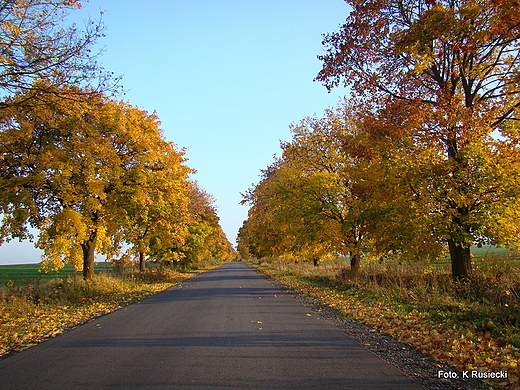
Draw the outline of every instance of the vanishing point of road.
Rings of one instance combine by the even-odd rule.
[[[295,300],[275,287],[254,270],[240,262],[232,262],[203,273],[174,287],[85,324],[33,347],[0,360],[0,389],[36,389],[235,389],[400,389],[423,389],[420,385],[314,314]]]

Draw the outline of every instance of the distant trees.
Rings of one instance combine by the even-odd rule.
[[[197,183],[191,183],[190,190],[188,194],[189,201],[188,208],[189,214],[191,218],[191,222],[188,228],[188,234],[183,245],[179,247],[177,253],[181,264],[200,263],[205,259],[212,258],[220,259],[228,261],[234,260],[236,256],[235,251],[228,241],[219,223],[219,219],[212,195],[200,188]]]
[[[151,256],[162,263],[184,267],[201,264],[208,259],[218,259],[224,261],[230,261],[235,259],[237,255],[234,249],[227,239],[220,225],[213,197],[205,191],[195,182],[188,182],[188,190],[186,194],[187,206],[185,212],[184,229],[174,229],[175,234],[182,233],[176,241],[171,241],[165,245],[163,236],[155,237],[150,248]]]

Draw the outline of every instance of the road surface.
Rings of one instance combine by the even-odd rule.
[[[242,389],[400,389],[423,389],[420,385],[311,312],[299,303],[276,288],[256,272],[240,262],[233,262],[202,274],[170,289],[106,315],[31,348],[0,360],[0,388],[5,389]]]

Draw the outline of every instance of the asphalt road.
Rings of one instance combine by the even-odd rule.
[[[243,263],[234,262],[204,273],[177,286],[90,322],[31,348],[0,360],[0,389],[6,389],[242,389],[423,389],[419,385],[279,290]]]

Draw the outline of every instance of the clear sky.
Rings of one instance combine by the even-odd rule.
[[[321,42],[323,33],[336,31],[348,16],[349,8],[343,0],[91,0],[81,10],[72,12],[70,17],[80,22],[90,17],[97,18],[102,10],[107,35],[97,43],[105,49],[99,61],[106,69],[123,76],[122,84],[127,93],[119,98],[150,112],[156,111],[167,139],[187,150],[188,166],[199,171],[192,178],[215,197],[221,224],[230,241],[234,244],[237,232],[247,214],[247,207],[239,204],[242,193],[259,181],[260,171],[273,161],[273,155],[278,154],[280,140],[290,140],[289,125],[306,116],[321,115],[326,107],[335,106],[347,91],[340,88],[330,93],[313,79],[321,68],[321,62],[315,57],[325,52]],[[0,247],[0,264],[38,262],[40,253],[27,244],[14,243]]]

